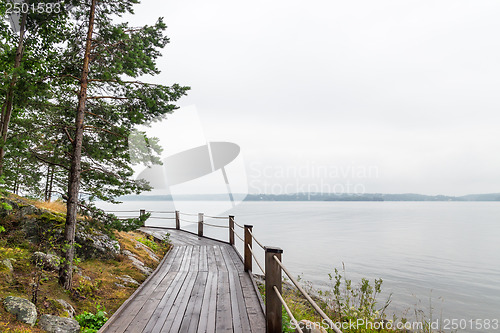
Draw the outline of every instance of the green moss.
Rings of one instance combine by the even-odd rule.
[[[59,228],[63,228],[66,220],[64,215],[63,214],[55,213],[51,213],[45,212],[36,219],[38,219],[43,222],[52,224],[55,229]]]

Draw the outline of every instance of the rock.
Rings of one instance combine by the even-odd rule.
[[[134,279],[132,278],[128,275],[124,275],[122,276],[117,276],[117,280],[118,279],[124,282],[125,285],[136,285],[136,286],[140,285],[140,283]]]
[[[16,315],[17,319],[22,322],[28,324],[32,326],[34,325],[37,319],[37,311],[35,305],[26,299],[18,297],[8,296],[3,302],[6,311],[12,314]]]
[[[147,276],[149,276],[153,271],[152,269],[144,265],[144,263],[138,259],[136,255],[135,255],[131,252],[127,250],[124,250],[123,253],[124,254],[128,257],[129,260],[131,260],[133,265],[142,273]]]
[[[24,206],[20,206],[18,212],[22,215],[20,216],[33,215],[40,215],[44,212],[42,210],[32,205],[22,205]]]
[[[40,265],[46,270],[53,271],[58,271],[59,269],[59,265],[61,262],[61,258],[56,255],[52,254],[46,254],[42,252],[35,252],[33,255],[33,260],[35,264]]]
[[[5,259],[0,262],[7,270],[7,271],[4,277],[6,281],[6,282],[10,284],[14,282],[13,269],[12,262],[14,261],[15,263],[15,259],[11,259],[7,258],[8,259]]]
[[[78,333],[80,330],[80,326],[76,320],[68,318],[59,317],[51,315],[45,314],[41,316],[38,326],[42,329],[48,332],[53,333]]]
[[[97,231],[93,231],[92,233],[83,230],[81,231],[77,231],[75,238],[76,242],[82,246],[76,249],[78,256],[84,259],[100,258],[105,259],[111,259],[120,253],[120,246],[118,241],[112,239],[107,235],[101,232]]]
[[[71,304],[62,299],[56,299],[56,303],[57,301],[63,308],[66,311],[67,317],[72,318],[74,317],[75,313],[75,311]]]
[[[114,285],[119,288],[126,288],[126,286],[122,284],[116,283],[115,281]]]
[[[136,255],[131,252],[127,250],[123,250],[122,253],[128,257],[131,256],[136,257]]]
[[[136,242],[135,248],[137,249],[141,248],[144,249],[152,260],[158,263],[160,261],[157,255],[147,246],[137,241]]]
[[[1,261],[1,263],[7,268],[10,273],[14,272],[13,271],[12,261],[15,259],[10,259],[8,258]]]
[[[302,320],[298,323],[303,333],[327,333],[327,332],[324,327],[323,327],[318,323],[312,322],[308,320]]]
[[[21,216],[22,219],[20,223],[20,228],[22,231],[27,240],[33,243],[36,243],[40,241],[39,236],[40,232],[40,227],[39,222],[36,218],[32,217],[32,218],[23,217]]]

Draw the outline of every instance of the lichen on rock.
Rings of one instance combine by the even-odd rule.
[[[3,304],[6,311],[12,314],[16,315],[17,320],[32,326],[36,323],[37,317],[37,313],[36,306],[32,303],[26,299],[18,297],[10,296],[5,298]]]
[[[42,329],[48,332],[53,333],[78,333],[80,330],[80,326],[78,322],[74,319],[61,317],[45,314],[41,316],[38,326]]]

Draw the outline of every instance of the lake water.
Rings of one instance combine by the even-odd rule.
[[[235,215],[236,223],[253,225],[254,235],[265,245],[281,247],[284,251],[283,260],[288,269],[320,288],[329,288],[328,273],[333,273],[335,267],[341,270],[344,262],[348,278],[358,282],[363,276],[372,280],[383,278],[381,302],[392,292],[392,302],[387,312],[414,319],[414,309],[423,310],[427,317],[440,318],[444,320],[458,319],[475,320],[500,319],[500,203],[494,202],[244,202],[226,214]],[[112,208],[127,210],[173,210],[172,202],[143,202],[131,201]],[[213,228],[205,226],[205,235],[227,240],[227,229]],[[209,212],[212,202],[192,202],[191,212]],[[150,219],[147,224],[174,227],[174,221]],[[209,223],[227,225],[227,220],[205,219]],[[196,224],[183,223],[183,228],[194,231]],[[481,331],[490,332],[499,330],[474,330],[468,325],[464,331]],[[183,219],[196,221],[197,217],[185,215]],[[242,243],[237,239],[237,246],[241,253]],[[100,203],[101,207],[109,209],[110,205]],[[253,272],[259,272],[255,264]]]

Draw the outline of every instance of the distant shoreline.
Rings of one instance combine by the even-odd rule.
[[[326,194],[304,193],[298,194],[284,194],[280,195],[268,194],[233,194],[234,199],[238,201],[313,201],[360,202],[393,202],[397,201],[412,202],[447,202],[451,201],[460,202],[473,202],[477,201],[490,202],[495,202],[500,201],[500,193],[488,194],[472,194],[461,196],[452,196],[438,195],[434,196],[408,193],[408,194],[354,194]],[[228,200],[228,194],[195,194],[189,195],[174,196],[176,201],[223,201]],[[121,201],[173,201],[172,195],[140,195],[138,196],[124,196],[117,199]]]

